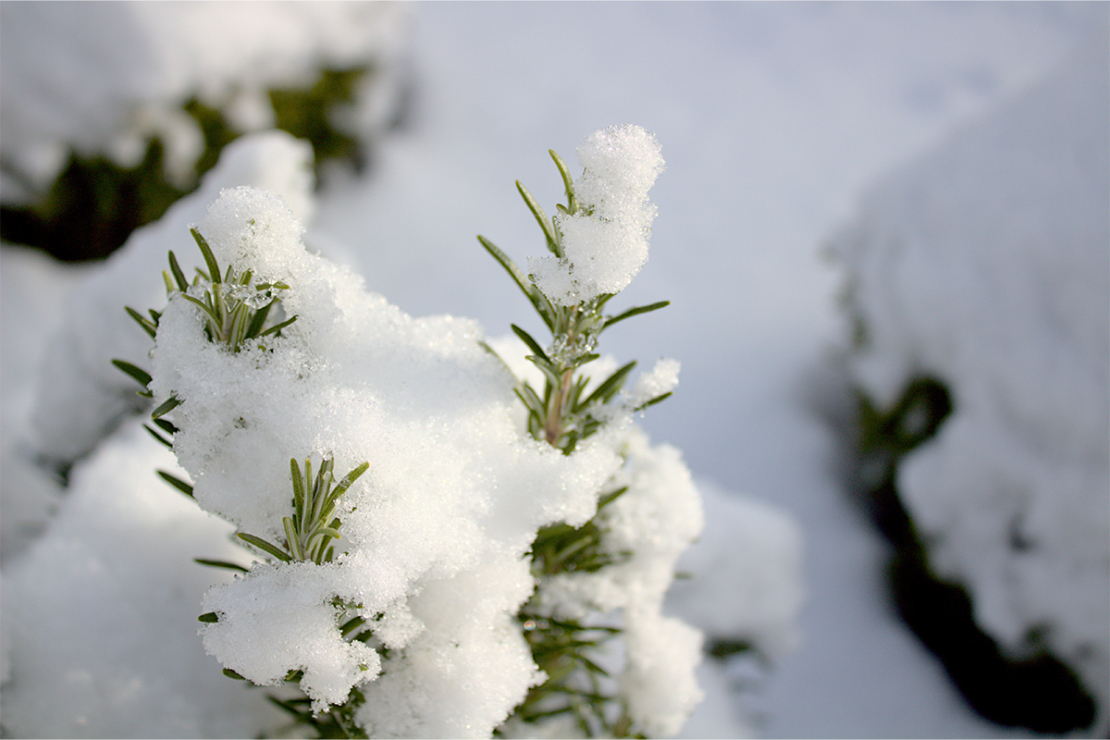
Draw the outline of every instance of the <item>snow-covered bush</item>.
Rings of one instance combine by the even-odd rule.
[[[1026,689],[1015,673],[1004,687],[999,678],[953,668],[996,720],[1060,732],[1088,724],[1105,733],[1110,702],[1110,258],[1107,45],[1104,28],[1083,55],[1034,90],[948,141],[943,148],[889,179],[866,199],[858,222],[837,240],[847,267],[852,311],[859,324],[858,344],[849,364],[865,399],[866,482],[873,490],[892,489],[910,518],[904,538],[937,577],[967,589],[975,622],[1013,662],[1030,664]],[[1096,706],[1062,688],[1068,677],[1047,671],[1033,684],[1048,652],[1076,673]]]
[[[635,126],[596,133],[585,145],[594,151],[581,189],[558,158],[569,201],[552,222],[521,186],[559,265],[591,296],[546,295],[487,239],[482,242],[509,272],[553,333],[547,348],[514,325],[515,337],[487,342],[475,322],[449,316],[415,320],[363,288],[359,277],[304,248],[301,225],[277,194],[245,187],[222,190],[193,232],[204,264],[191,281],[173,253],[164,278],[170,302],[147,315],[131,312],[155,342],[148,361],[118,362],[154,396],[152,436],[171,446],[181,468],[163,465],[162,477],[235,527],[242,549],[219,541],[227,525],[181,512],[162,517],[162,530],[145,521],[140,494],[113,497],[81,468],[62,515],[5,576],[5,628],[12,680],[5,688],[5,727],[17,733],[43,728],[42,703],[52,701],[33,668],[52,663],[40,618],[58,604],[34,593],[33,580],[64,564],[67,542],[84,543],[73,554],[100,574],[84,586],[117,592],[91,619],[130,619],[132,631],[156,616],[168,618],[199,579],[143,606],[129,607],[153,576],[143,570],[188,546],[201,561],[240,573],[233,580],[217,575],[200,604],[204,648],[219,659],[228,675],[265,686],[292,682],[304,692],[274,697],[290,714],[320,730],[390,736],[483,736],[503,724],[505,732],[532,733],[545,724],[591,733],[676,733],[701,695],[692,672],[700,656],[701,634],[660,610],[679,555],[702,529],[700,501],[677,449],[652,445],[633,422],[633,414],[670,394],[677,381],[677,362],[662,360],[628,392],[621,389],[633,369],[592,352],[603,330],[666,303],[602,314],[612,293],[597,290],[604,261],[569,261],[577,243],[559,228],[562,218],[592,219],[594,255],[643,248],[654,212],[645,195],[663,165],[655,139]],[[134,709],[162,690],[178,694],[173,728],[213,729],[195,691],[173,691],[197,677],[199,664],[160,689],[137,677],[128,682],[126,660],[119,678],[99,685],[102,670],[82,671],[56,688],[101,733],[122,706]],[[87,526],[97,506],[130,512],[107,529],[115,548]],[[195,537],[158,547],[157,536],[166,526],[199,527]],[[618,268],[626,285],[644,262],[640,254]],[[629,194],[638,209],[606,210],[605,201]],[[160,558],[117,560],[143,547],[161,549]],[[241,700],[262,727],[274,726],[246,697]]]
[[[602,307],[641,267],[653,210],[645,196],[663,164],[653,137],[635,126],[601,131],[585,141],[583,188],[562,167],[569,203],[552,222],[522,188],[573,291],[526,278],[488,239],[482,242],[509,271],[553,333],[547,349],[514,324],[540,377],[515,381],[472,322],[449,317],[416,321],[362,288],[358,277],[303,249],[300,225],[276,196],[254,189],[224,190],[194,232],[207,268],[190,284],[171,253],[170,303],[149,319],[134,314],[155,340],[150,373],[123,363],[155,398],[154,421],[195,483],[178,482],[203,508],[224,517],[262,557],[234,582],[211,589],[203,600],[204,646],[234,675],[258,685],[297,682],[311,706],[285,705],[307,723],[334,722],[345,731],[390,736],[489,735],[520,704],[517,721],[524,725],[567,714],[588,732],[673,734],[699,699],[692,671],[700,656],[700,634],[659,611],[678,556],[702,529],[698,498],[677,450],[652,446],[631,422],[631,414],[667,396],[677,382],[677,362],[663,361],[628,394],[619,392],[634,363],[586,376],[599,335],[616,322],[663,304],[603,316]],[[626,664],[610,687],[599,634],[622,636]],[[591,259],[573,256],[580,240],[561,225],[572,218],[592,224]],[[284,318],[268,327],[270,308],[277,304]],[[603,619],[617,608],[624,613],[618,624]],[[606,207],[626,198],[634,207]]]
[[[0,83],[4,90],[0,113],[4,136],[0,148],[0,201],[3,205],[4,240],[40,246],[63,259],[101,258],[122,244],[134,228],[159,218],[170,204],[193,189],[226,144],[241,134],[277,128],[312,142],[318,165],[335,158],[358,162],[401,110],[405,84],[408,12],[401,4],[378,2],[322,3],[265,2],[257,3],[90,3],[11,3],[0,6]]]
[[[327,734],[374,720],[374,734],[485,734],[513,711],[501,734],[674,733],[707,684],[712,722],[737,724],[721,669],[698,662],[698,633],[663,612],[663,599],[680,554],[701,529],[700,500],[676,449],[651,444],[634,422],[635,411],[673,390],[679,363],[664,359],[632,384],[633,368],[592,352],[601,330],[662,303],[604,316],[605,294],[595,294],[578,310],[566,292],[551,301],[488,239],[481,239],[554,332],[544,346],[518,328],[508,337],[487,338],[473,321],[447,317],[413,319],[362,288],[360,278],[303,248],[299,226],[313,215],[311,149],[280,131],[234,141],[201,186],[103,263],[63,279],[8,247],[4,248],[5,281],[26,282],[26,305],[4,319],[44,318],[34,307],[64,291],[69,305],[25,340],[48,345],[36,388],[5,375],[2,612],[3,729],[10,736],[246,736],[295,734],[288,712]],[[798,527],[780,512],[740,500],[706,483],[713,526],[677,568],[690,574],[665,607],[711,636],[777,659],[794,644],[801,575]],[[593,136],[642,175],[632,184],[643,199],[663,164],[653,139],[633,126]],[[324,494],[349,473],[369,463],[335,503],[338,522],[296,513],[293,460],[308,501],[319,478]],[[135,380],[148,378],[162,395],[182,402],[146,426],[174,444],[186,468],[134,416]],[[522,185],[556,264],[575,248],[556,227],[572,210],[549,221]],[[228,348],[192,298],[240,321]],[[159,339],[156,345],[121,308],[161,306],[167,296],[162,270],[174,295],[162,314],[142,314]],[[578,217],[602,217],[557,158]],[[316,530],[335,547],[331,555],[299,552],[290,542]],[[282,684],[259,689],[223,676],[206,647],[226,661],[232,674]],[[654,210],[644,202],[626,211],[645,240]],[[191,224],[211,251],[212,269],[189,233]],[[634,257],[619,269],[630,280],[643,260]],[[575,267],[575,278],[589,287],[597,275]],[[227,514],[231,523],[196,506],[196,500]],[[330,710],[311,720],[313,699]],[[9,404],[12,392],[28,394],[28,403]],[[239,641],[252,622],[264,631]],[[131,377],[110,364],[125,357]],[[317,478],[325,458],[334,475]],[[163,481],[196,495],[192,502]],[[49,344],[39,335],[58,326]]]

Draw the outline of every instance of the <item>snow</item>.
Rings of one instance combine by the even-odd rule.
[[[231,691],[210,679],[219,668],[205,653],[195,634],[199,600],[208,587],[231,577],[191,562],[196,557],[235,559],[242,551],[229,542],[230,526],[202,512],[184,496],[155,481],[153,470],[161,469],[184,475],[169,452],[135,424],[105,442],[91,462],[74,470],[64,505],[22,559],[4,567],[2,624],[10,651],[12,681],[4,686],[3,720],[6,731],[16,736],[157,737],[244,737],[261,727],[276,727],[282,719],[258,693]]]
[[[121,308],[128,305],[141,313],[164,304],[166,291],[160,280],[150,280],[168,267],[166,253],[171,248],[179,255],[182,269],[189,272],[204,265],[199,252],[188,236],[189,224],[199,221],[221,189],[234,185],[253,185],[280,195],[297,218],[308,219],[313,213],[312,147],[280,131],[259,134],[252,144],[233,142],[226,150],[219,173],[205,179],[196,192],[174,204],[161,220],[136,230],[125,246],[85,279],[64,294],[61,304],[66,314],[61,330],[49,338],[41,373],[36,380],[38,400],[33,409],[29,444],[36,454],[55,461],[71,462],[88,452],[123,413],[135,405],[135,383],[109,363],[118,357],[143,367],[149,350],[149,338]]]
[[[0,76],[6,99],[20,103],[0,106],[0,121],[5,133],[1,149],[5,161],[0,196],[5,203],[17,203],[38,196],[65,164],[69,145],[84,156],[103,155],[125,167],[141,162],[149,136],[160,136],[165,144],[167,176],[180,185],[187,185],[204,143],[197,124],[177,108],[191,96],[223,112],[244,131],[261,131],[273,126],[274,113],[266,90],[310,83],[315,69],[375,66],[374,77],[398,83],[360,91],[345,124],[372,136],[386,127],[401,95],[399,68],[405,64],[407,14],[397,4],[277,2],[258,4],[183,2],[148,6],[142,3],[112,3],[90,7],[82,3],[10,3],[3,6],[0,36],[5,61]],[[44,50],[50,50],[50,63],[43,64]],[[89,63],[111,74],[96,74]]]
[[[658,141],[640,126],[625,125],[607,128],[589,135],[578,147],[578,158],[584,173],[574,181],[574,195],[577,202],[574,212],[556,215],[555,220],[561,235],[563,256],[529,257],[529,269],[540,289],[555,303],[570,306],[580,301],[590,301],[605,293],[614,294],[626,288],[648,259],[648,239],[656,211],[646,195],[664,168]]]
[[[940,150],[883,181],[864,199],[859,220],[836,241],[852,280],[852,302],[863,324],[864,345],[851,361],[853,378],[880,407],[889,407],[915,375],[928,374],[948,384],[955,410],[932,441],[910,454],[899,471],[899,490],[929,549],[930,562],[942,577],[967,585],[974,600],[976,621],[1014,656],[1031,651],[1028,635],[1040,632],[1051,651],[1079,673],[1106,713],[1110,687],[1110,523],[1107,509],[1110,486],[1110,249],[1110,120],[1106,106],[1091,106],[1089,100],[1110,89],[1108,40],[1103,35],[1082,48],[1073,63],[986,118],[954,135]]]
[[[406,315],[467,315],[496,335],[527,309],[472,238],[485,233],[514,257],[542,252],[542,238],[511,184],[519,178],[544,205],[558,201],[562,186],[543,149],[568,153],[586,132],[634,120],[666,148],[668,170],[651,192],[660,214],[652,229],[652,259],[620,298],[632,306],[670,298],[673,306],[607,332],[605,350],[619,357],[673,356],[682,359],[683,380],[674,397],[637,420],[652,437],[680,448],[706,499],[707,543],[731,543],[739,553],[770,553],[782,576],[760,573],[746,554],[725,562],[702,550],[709,577],[772,590],[758,610],[747,602],[731,622],[709,597],[676,591],[669,609],[704,630],[748,630],[768,619],[764,642],[780,657],[772,672],[742,661],[703,665],[696,675],[706,698],[685,728],[688,736],[996,736],[1009,732],[972,716],[935,662],[897,621],[880,584],[884,545],[843,498],[839,444],[819,414],[843,414],[845,381],[828,368],[827,354],[847,341],[844,316],[834,299],[841,276],[817,257],[817,247],[855,215],[856,196],[886,172],[943,142],[951,132],[1042,79],[1107,22],[1104,4],[423,4],[415,6],[417,91],[410,128],[390,135],[366,177],[335,178],[324,187],[305,241],[351,267]],[[87,707],[173,706],[174,715],[201,722],[187,702],[206,703],[198,677],[218,668],[186,625],[180,649],[193,651],[178,675],[152,671],[142,659],[122,663],[102,635],[119,634],[98,594],[118,593],[126,606],[157,593],[148,610],[192,622],[206,582],[172,595],[141,568],[123,569],[130,582],[63,605],[36,585],[50,579],[75,583],[69,559],[50,572],[43,539],[26,536],[12,549],[11,502],[36,489],[34,511],[46,511],[58,490],[24,459],[31,376],[46,334],[89,316],[97,338],[142,343],[144,336],[116,306],[158,306],[164,250],[146,267],[112,277],[114,305],[60,312],[56,296],[74,291],[79,276],[6,247],[0,254],[3,276],[4,511],[3,630],[14,677],[4,688],[4,728],[20,735],[15,698],[63,685],[71,712],[34,713],[34,734],[56,734]],[[57,444],[59,458],[97,447],[87,469],[118,462],[108,451],[125,447],[144,471],[161,464],[140,430],[124,428],[113,441],[98,441],[112,414],[57,399],[86,375],[119,373],[99,365],[98,352],[72,363],[55,361],[36,403],[52,405],[57,434],[39,422],[38,445]],[[252,716],[250,706],[239,715],[214,708],[206,726],[122,727],[135,714],[123,711],[80,734],[246,734],[219,722]],[[219,184],[173,226],[177,256],[196,258],[183,225],[197,221],[222,187],[261,183],[247,179]],[[396,641],[411,640],[414,621],[440,612],[434,593],[425,605],[390,612]],[[419,687],[401,681],[379,696],[396,706],[420,700]],[[158,557],[160,563],[221,553],[224,541]],[[792,621],[802,599],[794,568],[804,570],[808,597],[799,634]],[[53,126],[87,120],[88,131],[100,131],[98,116],[43,116]],[[51,633],[49,615],[75,612],[90,616]],[[251,702],[217,681],[212,702]],[[134,485],[166,502],[177,495],[157,481]],[[48,526],[79,529],[69,502]],[[219,36],[202,48],[234,57],[236,42]],[[145,351],[105,347],[102,354],[141,361]],[[9,618],[15,603],[44,615],[39,621]],[[119,668],[111,682],[89,681],[105,664]],[[91,429],[75,444],[63,423]],[[99,389],[73,392],[76,400],[104,397]],[[46,42],[24,52],[41,62]],[[195,567],[194,579],[214,578],[212,570]],[[25,591],[38,597],[27,605],[12,596]],[[1095,95],[1090,109],[1105,112],[1105,99]],[[4,143],[18,140],[5,118]],[[68,683],[59,683],[59,665],[72,672]]]

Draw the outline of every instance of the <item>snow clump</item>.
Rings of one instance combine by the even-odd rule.
[[[215,168],[206,175],[197,191],[174,204],[160,220],[137,229],[123,246],[72,290],[64,302],[66,317],[62,328],[49,342],[39,378],[35,404],[31,411],[33,436],[29,445],[37,455],[66,465],[91,450],[121,416],[135,405],[134,382],[110,364],[112,359],[122,358],[149,371],[149,339],[123,310],[126,305],[145,313],[146,308],[159,306],[165,299],[165,290],[160,281],[148,279],[166,269],[166,250],[173,249],[187,274],[204,265],[199,252],[188,238],[188,225],[202,219],[210,203],[227,187],[247,185],[263,188],[280,196],[297,219],[308,220],[314,213],[312,155],[310,144],[277,130],[241,137],[227,146]]]
[[[648,260],[648,239],[657,208],[648,200],[648,192],[665,166],[655,136],[639,126],[625,125],[600,130],[587,137],[576,151],[584,173],[573,182],[578,208],[574,213],[561,213],[555,217],[556,227],[560,233],[564,255],[562,259],[549,255],[528,260],[530,272],[539,289],[554,302],[565,305],[591,300],[602,294],[615,294],[627,286]]]

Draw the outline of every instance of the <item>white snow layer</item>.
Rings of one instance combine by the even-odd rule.
[[[242,550],[227,541],[232,527],[212,517],[154,477],[155,468],[183,475],[170,453],[133,422],[99,447],[95,456],[74,469],[64,502],[44,533],[21,558],[4,567],[0,620],[10,672],[3,693],[3,722],[6,733],[18,737],[249,737],[263,728],[275,729],[282,719],[259,692],[241,691],[222,683],[218,665],[205,653],[196,634],[200,597],[211,584],[230,580],[228,573],[194,564],[192,558],[242,559]]]
[[[1017,656],[1029,648],[1028,635],[1039,632],[1052,652],[1076,670],[1099,703],[1103,728],[1110,705],[1110,418],[1110,179],[1107,33],[1103,27],[1082,54],[1056,75],[986,119],[953,136],[941,149],[882,182],[865,201],[858,222],[838,239],[867,339],[851,363],[856,380],[877,403],[889,406],[914,375],[931,374],[945,381],[953,396],[954,411],[933,439],[906,458],[897,478],[900,494],[929,548],[930,562],[940,575],[965,584],[971,591],[977,623]]]
[[[646,196],[664,167],[658,142],[652,134],[637,126],[624,124],[592,133],[578,147],[578,159],[584,171],[574,182],[574,194],[579,206],[573,213],[559,213],[555,218],[565,256],[561,260],[551,255],[529,259],[529,270],[538,287],[556,304],[573,305],[581,300],[591,300],[604,293],[614,294],[626,288],[648,259],[648,239],[656,210]]]
[[[6,203],[19,203],[39,196],[59,172],[71,150],[84,156],[103,155],[124,167],[138,164],[150,139],[157,136],[164,142],[168,180],[187,184],[204,145],[197,123],[179,109],[191,97],[222,111],[244,132],[267,130],[275,124],[268,89],[310,85],[321,69],[373,65],[355,96],[356,103],[334,124],[368,138],[386,126],[401,94],[401,73],[408,47],[408,9],[402,4],[382,2],[299,2],[187,3],[4,3],[0,8],[0,41],[5,53],[0,72],[3,173],[0,179],[0,197]]]

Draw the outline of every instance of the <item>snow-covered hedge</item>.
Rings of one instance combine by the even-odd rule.
[[[994,114],[952,137],[942,148],[886,180],[865,199],[859,220],[836,241],[847,267],[852,310],[858,322],[860,342],[850,361],[853,378],[873,408],[888,414],[915,380],[935,379],[946,387],[952,410],[931,438],[903,457],[894,484],[936,575],[968,588],[976,622],[1016,660],[1046,649],[1076,672],[1100,709],[1096,727],[1105,731],[1110,703],[1110,242],[1110,158],[1108,154],[1108,54],[1104,28],[1088,48],[1053,77]],[[923,432],[928,416],[921,405],[918,417],[903,420],[907,437]]]

